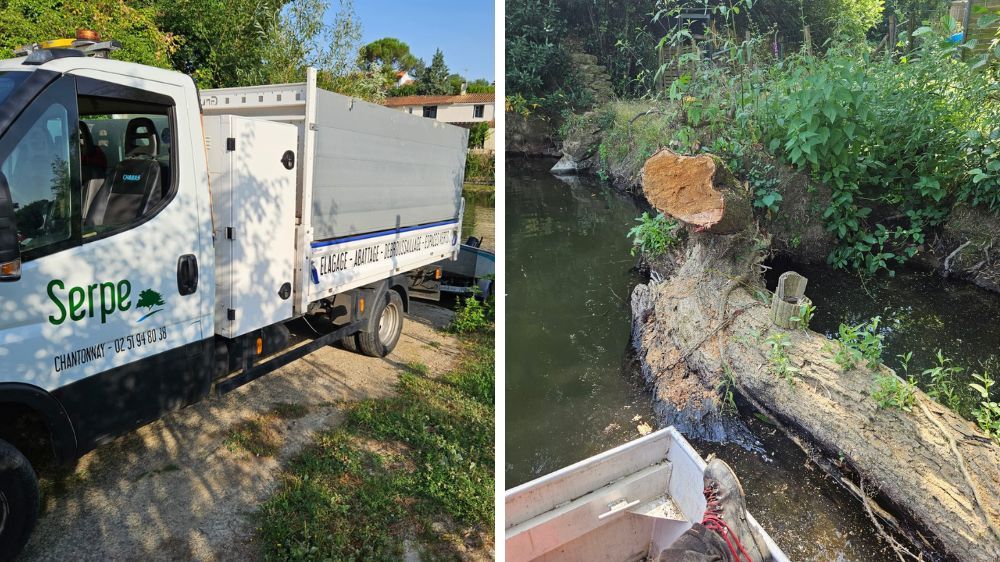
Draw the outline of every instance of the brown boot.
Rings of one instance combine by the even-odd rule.
[[[704,474],[704,493],[708,503],[702,522],[705,527],[719,534],[725,541],[736,562],[766,562],[771,560],[770,553],[760,532],[748,523],[744,491],[734,472],[724,461],[716,458],[709,462]]]

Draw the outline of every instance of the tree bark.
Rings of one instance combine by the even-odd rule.
[[[712,155],[702,155],[691,157],[679,155],[668,149],[661,149],[647,160],[642,171],[643,190],[649,202],[658,209],[702,230],[716,234],[731,234],[742,231],[751,223],[753,218],[747,190],[736,179],[721,160]]]
[[[717,388],[724,383],[724,369],[739,392],[825,453],[840,468],[856,475],[867,488],[878,487],[880,504],[919,533],[908,532],[910,537],[930,536],[918,546],[972,562],[1000,561],[1000,446],[980,432],[977,427],[918,391],[912,411],[880,408],[871,397],[876,375],[894,375],[887,366],[870,369],[863,366],[844,372],[834,360],[830,342],[820,334],[803,330],[786,330],[773,325],[770,308],[754,296],[763,289],[760,266],[768,242],[750,225],[730,236],[693,232],[677,255],[672,273],[660,282],[637,286],[633,293],[633,341],[645,374],[654,387],[659,413],[677,417],[692,409],[714,412],[722,410]],[[784,333],[792,344],[786,351],[796,372],[791,382],[774,372],[766,339],[773,331]],[[648,194],[664,194],[671,205],[680,199],[664,190],[644,188]],[[704,178],[708,168],[703,160],[679,166],[694,166]]]

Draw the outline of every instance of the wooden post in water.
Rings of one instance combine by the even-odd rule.
[[[800,324],[804,309],[812,304],[811,300],[804,296],[805,289],[808,281],[805,277],[793,271],[789,271],[782,274],[779,278],[777,289],[772,300],[771,311],[771,318],[774,324],[784,329],[803,328]]]

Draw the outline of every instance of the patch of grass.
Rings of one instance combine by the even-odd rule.
[[[404,365],[405,372],[419,376],[426,376],[429,374],[430,370],[428,366],[422,363],[416,362],[409,362]]]
[[[309,409],[306,405],[293,403],[274,403],[271,413],[281,419],[299,419],[308,414]]]
[[[495,199],[496,189],[495,185],[489,184],[483,184],[465,183],[463,186],[463,197],[465,198],[467,206],[476,206],[495,207]]]
[[[274,456],[280,450],[281,444],[280,436],[274,427],[275,415],[270,414],[256,417],[239,423],[234,426],[225,440],[224,445],[232,452],[246,451],[257,457],[267,457]]]
[[[494,514],[494,406],[493,331],[469,336],[464,336],[466,355],[461,368],[438,379],[417,374],[419,364],[408,364],[400,376],[396,397],[364,401],[349,408],[344,426],[322,433],[293,461],[283,475],[281,487],[258,513],[260,543],[264,559],[400,559],[407,540],[429,559],[459,559],[468,542],[455,538],[465,535],[484,537],[473,544],[491,543]]]

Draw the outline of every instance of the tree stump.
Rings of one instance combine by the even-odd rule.
[[[771,319],[774,324],[785,329],[799,328],[804,329],[808,327],[804,322],[803,318],[812,301],[804,295],[808,279],[793,271],[789,271],[782,274],[779,278],[777,289],[773,296],[771,306]]]
[[[682,156],[668,149],[661,149],[649,158],[644,165],[642,173],[643,190],[648,201],[659,210],[695,227],[699,230],[721,235],[738,233],[751,224],[753,219],[748,190],[740,184],[724,164],[712,155]]]

